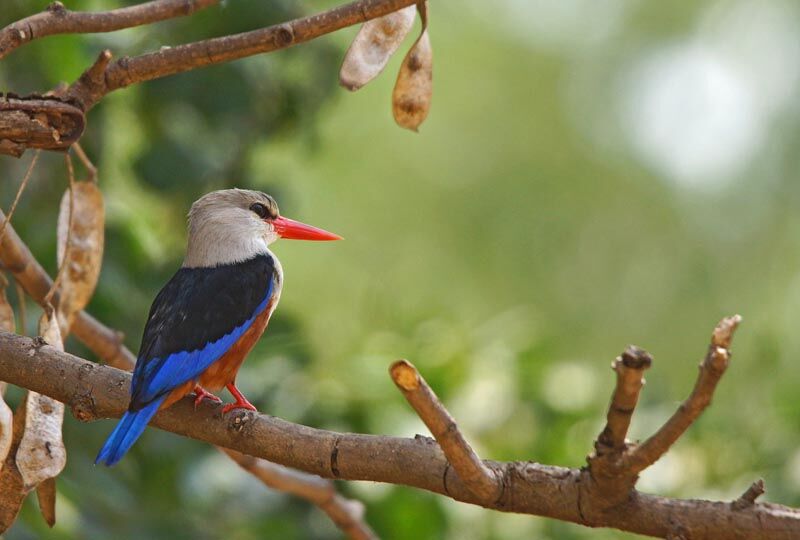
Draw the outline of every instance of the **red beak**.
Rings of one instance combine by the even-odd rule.
[[[341,240],[342,237],[330,232],[281,216],[271,220],[275,231],[281,238],[288,239],[323,241]]]

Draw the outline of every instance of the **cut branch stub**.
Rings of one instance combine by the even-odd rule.
[[[20,157],[28,147],[50,150],[64,150],[79,139],[85,129],[85,115],[78,107],[54,97],[35,96],[23,97],[8,95],[4,97],[0,94],[0,153]]]
[[[652,358],[648,352],[638,347],[630,345],[612,365],[617,377],[616,385],[607,414],[607,424],[597,440],[596,450],[599,454],[604,451],[603,446],[619,452],[625,449],[627,432],[644,383],[644,373],[652,364]]]
[[[412,364],[404,360],[400,360],[391,365],[390,374],[396,385],[401,391],[435,438],[450,464],[464,485],[479,499],[489,503],[497,502],[502,494],[503,488],[501,481],[495,472],[481,461],[459,430],[455,421]]]
[[[380,74],[412,28],[416,13],[416,7],[412,5],[393,13],[364,23],[347,51],[340,70],[340,84],[351,91],[358,90]]]

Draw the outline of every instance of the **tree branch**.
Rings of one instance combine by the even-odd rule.
[[[167,76],[206,66],[230,61],[262,53],[270,52],[306,42],[334,31],[379,17],[413,4],[417,0],[358,0],[320,13],[249,32],[209,39],[172,47],[165,47],[158,51],[131,58],[124,57],[110,64],[104,71],[104,76],[88,80],[83,76],[67,90],[66,97],[80,103],[84,111],[88,111],[98,100],[111,91],[137,83]]]
[[[314,476],[297,472],[293,477],[288,470],[283,470],[276,465],[234,452],[221,449],[243,468],[258,478],[269,487],[281,489],[278,485],[289,485],[288,491],[305,498],[318,506],[353,540],[369,539],[376,537],[369,527],[361,518],[363,510],[359,512],[359,502],[347,499],[337,494],[329,496],[318,489],[319,482],[326,482]],[[51,279],[8,222],[0,244],[0,260],[29,295],[41,305],[52,285]],[[123,345],[124,337],[121,333],[108,328],[85,311],[81,311],[77,315],[71,329],[78,338],[107,363],[119,369],[131,371],[137,358]],[[4,214],[0,210],[0,221],[5,221]]]
[[[35,39],[57,34],[68,34],[108,32],[156,22],[172,18],[190,15],[197,11],[219,3],[219,0],[155,0],[138,5],[102,12],[83,12],[69,11],[60,1],[53,2],[41,13],[27,17],[7,26],[0,31],[0,60],[17,48]]]
[[[111,51],[103,51],[95,62],[69,87],[48,97],[37,95],[22,97],[10,94],[4,98],[0,94],[0,153],[20,157],[28,147],[62,151],[80,139],[85,126],[84,114],[109,92],[137,83],[254,55],[278,50],[309,41],[337,30],[383,16],[413,4],[417,0],[358,0],[323,12],[253,31],[204,40],[172,47],[163,47],[158,51],[130,58],[125,56],[111,63]],[[117,19],[119,9],[106,13],[107,20],[121,25],[153,15],[152,11],[137,12],[136,17]],[[123,9],[133,9],[156,5],[161,6],[161,1]],[[39,14],[44,21],[51,21],[53,15]],[[77,17],[99,15],[67,12]],[[164,8],[163,15],[172,12]]]
[[[468,489],[484,503],[493,503],[499,499],[503,490],[501,480],[492,469],[482,462],[461,433],[454,419],[440,402],[435,394],[411,363],[401,360],[394,363],[390,369],[390,376],[434,436],[448,461]]]
[[[699,367],[699,375],[693,391],[672,416],[660,429],[643,443],[632,450],[626,461],[632,472],[639,473],[657,461],[678,439],[700,415],[710,403],[717,384],[727,368],[731,356],[730,347],[733,335],[741,320],[739,314],[723,319],[714,330],[709,348],[705,358]]]
[[[158,414],[151,423],[156,427],[329,478],[378,481],[407,485],[446,495],[455,499],[499,510],[540,515],[591,526],[604,526],[664,538],[676,529],[676,518],[692,540],[728,539],[769,540],[790,540],[800,536],[800,511],[779,505],[756,503],[744,510],[736,510],[727,502],[671,499],[632,492],[628,499],[611,509],[605,508],[598,494],[585,490],[587,471],[542,465],[531,462],[484,463],[503,477],[505,488],[499,501],[485,504],[468,489],[451,468],[439,446],[425,436],[412,439],[339,433],[316,429],[247,411],[240,411],[221,417],[219,408],[205,401],[194,411],[192,398],[188,397]],[[122,371],[83,360],[26,337],[3,333],[0,337],[0,379],[48,395],[69,405],[77,418],[84,420],[119,416],[126,410],[131,375]]]

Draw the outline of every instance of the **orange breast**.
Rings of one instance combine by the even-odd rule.
[[[175,388],[167,397],[159,409],[165,409],[193,391],[195,385],[198,384],[208,390],[215,391],[222,389],[228,384],[234,382],[239,369],[244,360],[263,333],[266,328],[275,303],[271,301],[262,312],[255,319],[251,325],[226,353],[215,362],[204,372],[200,376],[199,381],[190,381]]]

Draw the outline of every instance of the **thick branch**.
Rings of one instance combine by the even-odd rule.
[[[270,52],[306,42],[334,31],[379,17],[413,4],[416,0],[359,0],[327,11],[258,30],[171,47],[165,47],[158,51],[131,58],[124,57],[112,63],[105,69],[104,76],[91,80],[83,76],[67,90],[67,97],[82,104],[84,111],[88,111],[98,100],[111,91],[137,83],[183,72],[201,67],[230,61],[261,53]]]
[[[711,402],[717,384],[727,368],[731,355],[730,346],[733,335],[741,320],[739,314],[722,320],[714,330],[709,348],[705,358],[699,367],[699,374],[694,388],[690,395],[660,429],[643,443],[632,450],[626,460],[631,472],[635,474],[640,472],[656,462],[681,436]]]
[[[492,469],[482,462],[461,433],[455,421],[413,365],[405,360],[394,362],[390,369],[390,376],[431,432],[443,451],[446,458],[466,487],[483,502],[492,503],[498,500],[503,490],[501,480]]]
[[[739,540],[789,540],[800,536],[800,511],[777,505],[757,503],[744,510],[735,510],[730,503],[663,498],[635,492],[623,503],[602,513],[581,513],[600,503],[592,498],[580,500],[582,473],[578,470],[540,465],[532,462],[485,463],[504,477],[505,490],[499,501],[483,504],[454,474],[438,445],[423,437],[413,439],[337,433],[294,424],[272,417],[241,411],[220,418],[219,409],[207,402],[194,411],[191,397],[187,398],[154,417],[153,426],[325,477],[386,482],[412,486],[447,495],[455,499],[500,510],[541,515],[591,526],[605,526],[662,538],[676,528],[676,518],[692,540],[728,539]],[[0,379],[50,396],[70,405],[75,415],[84,420],[121,416],[127,405],[130,377],[129,373],[86,361],[26,337],[2,333],[0,337]]]
[[[41,13],[27,17],[7,26],[0,31],[0,60],[18,47],[35,39],[57,34],[109,32],[192,14],[196,11],[217,4],[220,0],[155,0],[138,5],[102,12],[77,12],[68,10],[61,2],[53,2]]]

